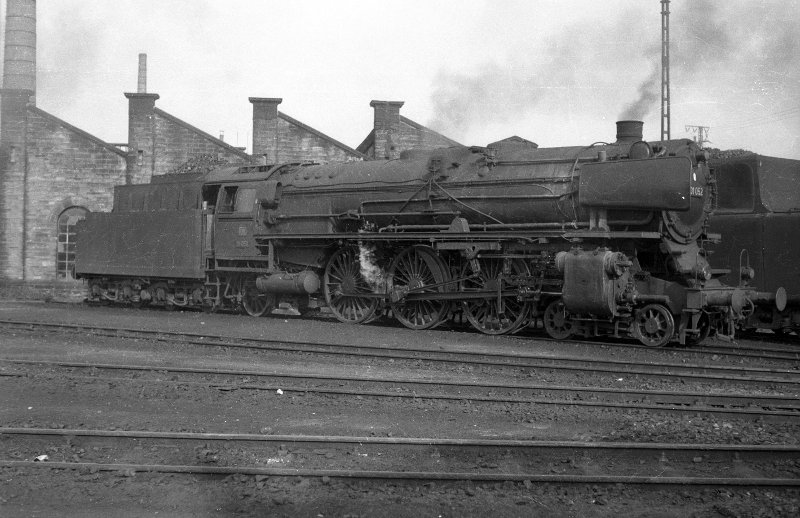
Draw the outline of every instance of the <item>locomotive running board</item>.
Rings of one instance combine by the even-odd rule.
[[[572,238],[585,239],[651,239],[658,240],[662,238],[662,234],[658,232],[632,231],[590,231],[573,231],[562,234],[563,237],[568,239]]]

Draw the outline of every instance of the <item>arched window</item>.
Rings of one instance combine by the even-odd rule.
[[[63,211],[58,218],[58,235],[56,265],[57,271],[56,270],[57,278],[68,279],[70,280],[74,278],[75,249],[76,223],[84,218],[89,211],[82,207],[70,207]]]

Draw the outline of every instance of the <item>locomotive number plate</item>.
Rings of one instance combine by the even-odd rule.
[[[703,197],[704,189],[703,187],[699,186],[691,186],[690,189],[690,195],[692,196],[699,197]]]

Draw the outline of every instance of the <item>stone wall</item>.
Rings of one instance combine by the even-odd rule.
[[[4,90],[0,95],[0,110],[3,116],[0,125],[0,277],[18,278],[22,276],[23,262],[23,252],[25,245],[23,230],[23,213],[26,171],[26,131],[28,112],[27,105],[34,92],[25,90]]]
[[[37,108],[30,107],[28,111],[27,150],[27,181],[25,191],[26,210],[25,219],[25,243],[24,278],[30,280],[53,279],[56,272],[57,221],[60,214],[69,207],[82,207],[91,211],[111,211],[114,186],[125,183],[126,153],[98,139]],[[21,227],[13,229],[22,231]]]
[[[154,110],[155,122],[155,159],[153,175],[166,174],[190,159],[202,155],[210,155],[232,164],[245,164],[250,163],[250,155],[199,129],[157,108]]]
[[[87,287],[83,280],[64,281],[60,280],[38,281],[29,281],[13,280],[0,278],[0,300],[13,300],[80,303],[86,298]]]
[[[148,183],[153,175],[165,174],[177,168],[189,160],[200,155],[210,155],[234,164],[250,163],[250,155],[164,111],[155,107],[155,101],[159,98],[158,94],[140,93],[125,93],[129,101],[129,127],[128,184]]]
[[[401,115],[400,110],[404,103],[399,101],[385,101],[373,100],[369,105],[374,108],[374,124],[373,129],[367,137],[357,148],[359,152],[372,159],[397,159],[403,151],[414,149],[421,150],[431,150],[444,147],[458,146],[462,145]]]
[[[277,126],[277,158],[276,163],[309,160],[320,162],[339,162],[351,160],[360,160],[364,158],[361,154],[350,148],[336,142],[294,119],[284,114],[280,114]]]
[[[272,164],[301,161],[334,162],[353,160],[360,160],[366,157],[354,149],[285,114],[278,111],[277,107],[282,102],[282,98],[262,98],[250,97],[250,101],[253,105],[253,157],[263,163]]]

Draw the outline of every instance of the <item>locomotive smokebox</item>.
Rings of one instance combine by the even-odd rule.
[[[616,121],[617,131],[616,135],[617,143],[630,143],[643,140],[643,121],[631,120]]]

